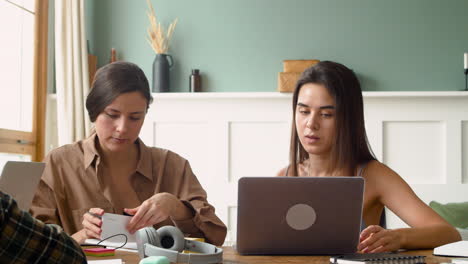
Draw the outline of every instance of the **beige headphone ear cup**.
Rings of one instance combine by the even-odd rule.
[[[146,229],[145,227],[146,234],[147,232],[148,243],[155,246],[160,247],[161,247],[160,241],[160,237],[159,237],[158,233],[155,228],[151,227],[147,227]]]
[[[156,231],[159,237],[160,246],[159,247],[167,249],[176,251],[181,252],[184,250],[185,246],[185,239],[183,233],[177,228],[173,226],[163,226]]]
[[[145,257],[144,252],[145,244],[149,244],[154,245],[158,247],[160,247],[160,241],[156,230],[152,227],[145,227],[147,228],[143,228],[136,231],[136,237],[137,247],[140,258],[141,258]]]

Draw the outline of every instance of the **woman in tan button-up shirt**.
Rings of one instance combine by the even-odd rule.
[[[126,213],[133,216],[127,228],[131,232],[147,226],[175,225],[188,236],[203,237],[209,242],[218,245],[222,245],[226,235],[226,227],[215,214],[215,210],[207,201],[206,193],[193,173],[187,160],[168,150],[146,146],[138,137],[148,108],[152,100],[147,79],[139,67],[129,62],[116,62],[103,67],[97,72],[92,89],[86,100],[86,106],[90,119],[95,125],[95,133],[87,139],[55,149],[49,153],[45,160],[46,166],[31,208],[32,215],[47,223],[55,223],[60,225],[80,243],[89,238],[100,238],[102,221],[94,215],[101,215],[105,212],[121,214]]]

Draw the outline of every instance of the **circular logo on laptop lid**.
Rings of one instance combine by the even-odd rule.
[[[289,226],[294,229],[299,231],[307,229],[310,227],[315,223],[316,219],[316,213],[314,209],[310,206],[306,204],[296,204],[289,208],[286,215],[286,221]]]

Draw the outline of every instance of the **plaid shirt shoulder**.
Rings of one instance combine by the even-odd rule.
[[[45,224],[38,220],[33,218],[30,214],[19,209],[16,203],[10,196],[0,192],[0,231],[1,235],[0,244],[0,263],[87,263],[86,258],[79,245],[58,226]]]

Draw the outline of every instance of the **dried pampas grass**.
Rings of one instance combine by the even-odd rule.
[[[150,0],[147,1],[150,11],[146,12],[150,21],[150,26],[148,29],[148,41],[150,45],[155,52],[159,54],[163,54],[167,53],[172,35],[177,24],[178,19],[176,19],[170,24],[166,35],[165,31],[160,22],[158,22],[152,5]]]

